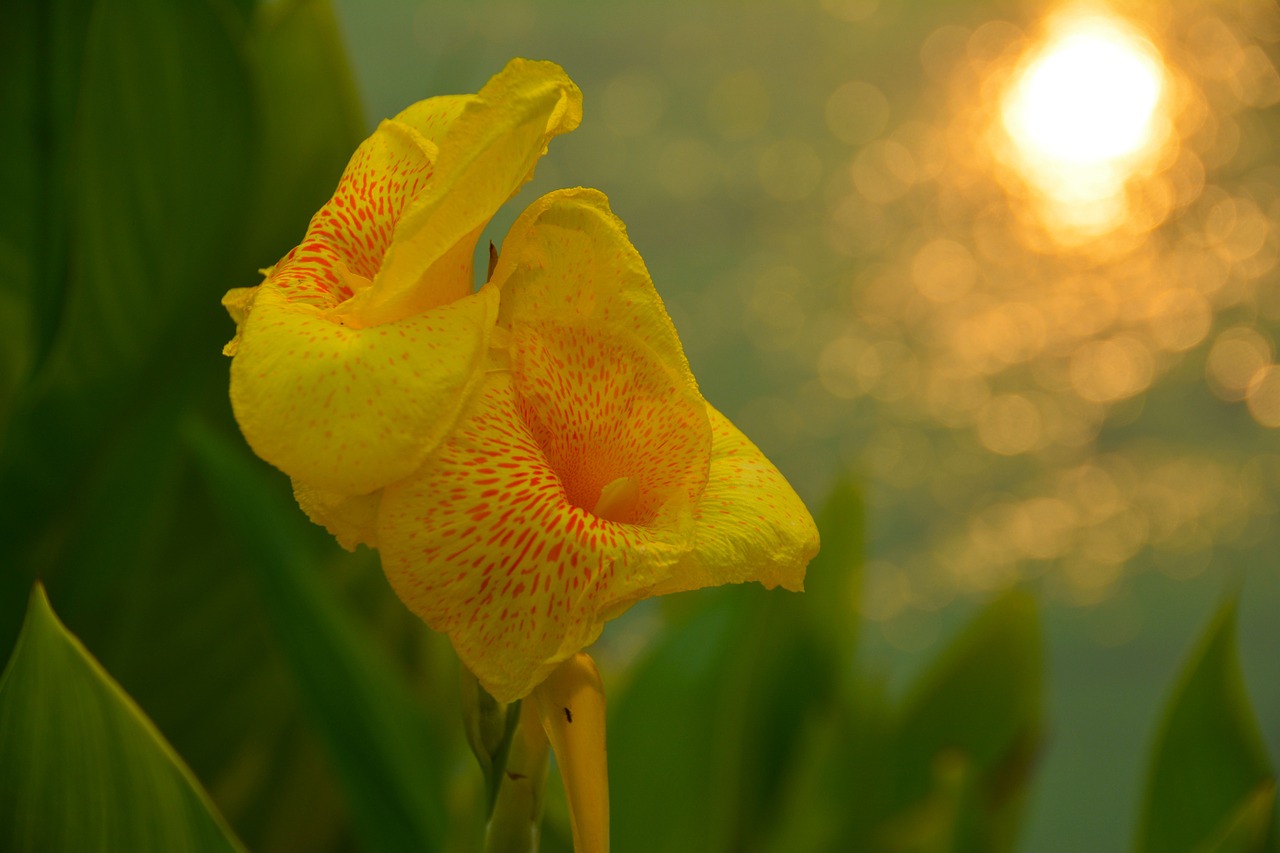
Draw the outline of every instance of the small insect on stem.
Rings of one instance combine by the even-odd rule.
[[[573,721],[572,715],[569,707],[563,707],[563,711],[565,716],[568,723],[572,723]]]

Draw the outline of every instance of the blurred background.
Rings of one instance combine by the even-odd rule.
[[[1026,838],[1026,850],[1112,849],[1130,834],[1153,709],[1198,623],[1229,587],[1242,589],[1245,669],[1272,749],[1280,747],[1280,575],[1277,564],[1280,481],[1280,378],[1274,336],[1280,317],[1280,134],[1277,6],[1265,0],[1095,6],[1037,2],[894,2],[890,0],[707,3],[337,3],[369,117],[386,117],[428,91],[470,91],[512,55],[557,60],[585,91],[584,125],[554,145],[523,197],[577,183],[604,189],[652,269],[705,393],[771,456],[814,507],[842,471],[863,484],[870,518],[862,609],[866,654],[901,684],[975,602],[1017,579],[1028,579],[1045,600],[1050,664],[1049,739]],[[519,203],[490,230],[498,243]]]
[[[674,319],[705,394],[761,445],[814,507],[843,471],[864,486],[869,517],[862,614],[865,655],[901,685],[976,602],[1015,580],[1027,580],[1045,601],[1050,690],[1048,740],[1025,839],[1027,850],[1110,850],[1129,837],[1154,708],[1197,626],[1227,589],[1242,590],[1243,663],[1271,750],[1280,747],[1280,574],[1277,569],[1280,480],[1280,368],[1275,367],[1280,304],[1279,10],[1270,1],[1084,4],[1034,2],[894,2],[887,0],[710,3],[337,4],[369,115],[386,117],[427,91],[469,91],[513,54],[560,61],[585,92],[584,125],[555,144],[524,196],[575,183],[603,188],[641,250]],[[498,242],[517,205],[492,230]]]
[[[134,149],[149,127],[145,109],[87,83],[77,122],[141,115],[117,135],[126,176],[157,175],[198,192],[229,176],[202,212],[156,229],[204,234],[203,254],[132,261],[108,226],[64,258],[66,234],[24,234],[40,263],[0,255],[7,271],[72,281],[68,294],[0,301],[8,360],[0,408],[12,418],[4,447],[8,556],[45,578],[55,609],[158,723],[253,849],[358,849],[360,806],[351,806],[337,730],[299,710],[345,688],[326,682],[325,660],[368,661],[310,646],[290,583],[317,584],[399,671],[423,708],[443,768],[431,782],[448,814],[476,813],[478,778],[460,738],[449,648],[401,611],[367,551],[347,556],[291,506],[284,477],[244,458],[225,401],[226,364],[216,352],[233,329],[216,305],[223,289],[247,285],[302,233],[356,143],[379,120],[432,93],[474,92],[513,55],[558,61],[585,92],[583,126],[552,143],[533,180],[490,226],[496,244],[526,203],[549,189],[583,184],[606,191],[663,294],[704,393],[777,463],[816,513],[839,483],[857,508],[823,529],[825,545],[861,559],[821,568],[819,591],[831,629],[856,635],[858,679],[890,706],[917,701],[932,661],[982,605],[1018,584],[1040,602],[1044,701],[1017,850],[1120,850],[1137,834],[1147,762],[1169,685],[1220,600],[1239,593],[1242,668],[1272,763],[1280,751],[1280,525],[1280,112],[1280,10],[1268,0],[1110,4],[861,0],[609,3],[334,0],[332,18],[307,3],[252,4],[207,20],[165,19],[191,36],[214,24],[241,39],[251,71],[156,150]],[[648,752],[655,732],[680,742],[666,713],[687,709],[707,668],[734,657],[729,640],[760,589],[707,592],[639,606],[607,629],[596,656],[623,697],[611,736],[611,772],[649,787],[647,806],[670,807],[669,774],[689,772]],[[627,806],[627,781],[614,789],[617,849],[767,849],[690,835],[644,848],[645,808]],[[77,210],[125,192],[108,177],[69,187],[71,227],[90,221]],[[236,490],[271,530],[219,521],[218,488]],[[113,62],[108,16],[97,9],[86,64]],[[159,87],[175,115],[192,111],[194,73]],[[47,171],[95,154],[68,144],[32,157]],[[114,291],[73,286],[96,263],[125,285]],[[83,82],[78,68],[40,90],[57,105]],[[182,296],[166,289],[200,264],[219,273]],[[15,632],[26,586],[5,590],[6,632]],[[566,844],[563,804],[550,804],[548,846]],[[167,45],[162,22],[119,41]],[[814,780],[800,771],[769,783],[802,793]],[[784,603],[783,632],[811,617]],[[208,232],[220,204],[236,227]],[[59,218],[56,198],[24,210]]]

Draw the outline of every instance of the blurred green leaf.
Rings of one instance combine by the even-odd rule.
[[[793,853],[797,851],[870,850],[887,812],[885,778],[893,764],[891,748],[892,716],[884,685],[879,682],[864,682],[842,692],[841,703],[831,708],[804,732],[804,739],[797,750],[795,769],[783,794],[777,829],[762,849],[775,853]]]
[[[356,829],[367,849],[381,851],[433,851],[445,833],[444,801],[445,749],[406,685],[366,636],[359,632],[317,573],[318,560],[307,544],[305,515],[294,505],[277,500],[263,467],[244,448],[195,421],[185,433],[202,467],[209,489],[230,533],[244,546],[243,560],[259,582],[263,607],[305,700],[304,704],[332,756],[345,789]]]
[[[1156,741],[1146,786],[1145,803],[1136,848],[1141,853],[1177,853],[1185,851],[1273,851],[1277,849],[1274,804],[1276,779],[1258,729],[1241,674],[1236,644],[1236,602],[1234,597],[1220,608],[1184,668],[1166,708]]]
[[[301,722],[297,693],[262,616],[257,586],[240,562],[237,545],[208,520],[216,516],[178,430],[189,395],[163,394],[135,412],[129,430],[110,437],[77,496],[80,523],[66,532],[62,557],[42,575],[65,623],[87,645],[184,758],[246,844],[255,850],[270,851],[270,835],[286,830],[293,839],[284,849],[320,850],[345,827],[345,816],[334,808],[303,817],[286,813],[291,801],[339,802],[336,780],[327,766],[319,743]]]
[[[1208,853],[1246,853],[1268,849],[1265,845],[1268,833],[1273,822],[1276,798],[1276,786],[1273,782],[1258,787],[1253,793],[1228,820],[1222,832],[1202,848]],[[1271,850],[1275,849],[1273,840]]]
[[[243,850],[188,770],[141,711],[57,619],[41,586],[33,590],[23,631],[0,686],[0,847],[9,851],[127,850],[136,853],[183,851],[232,851]]]
[[[611,745],[614,826],[620,837],[643,837],[656,850],[763,850],[779,828],[789,788],[809,739],[809,730],[830,715],[856,636],[853,617],[862,553],[862,509],[859,493],[845,482],[836,488],[819,517],[824,549],[807,571],[805,593],[766,592],[753,585],[696,594],[709,604],[663,638],[617,702],[611,726],[628,734]]]
[[[252,88],[248,71],[226,13],[207,0],[173,3],[160,0],[98,0],[90,28],[73,150],[75,160],[72,220],[76,238],[71,285],[59,346],[61,379],[83,392],[85,385],[136,367],[159,341],[182,343],[173,322],[218,293],[221,266],[239,227],[253,154]]]
[[[39,450],[28,443],[17,452],[11,451],[10,420],[30,378],[47,353],[57,328],[66,282],[69,183],[66,178],[69,134],[76,108],[84,43],[92,0],[35,0],[6,5],[0,30],[0,130],[0,232],[0,446],[0,467],[9,460],[22,461]],[[4,550],[20,536],[29,537],[32,516],[24,502],[12,501],[0,523],[0,660],[6,659],[22,622],[26,595],[36,574],[27,562],[5,557]],[[0,490],[17,495],[4,471],[0,468]]]
[[[762,595],[760,588],[743,587],[686,594],[706,605],[681,624],[665,632],[650,654],[632,670],[632,680],[620,694],[610,698],[609,731],[626,737],[610,735],[609,756],[612,831],[618,838],[644,838],[647,848],[671,853],[712,851],[712,827],[707,818],[713,799],[726,793],[715,786],[721,777],[713,765],[714,742],[721,734],[720,716],[735,697],[726,693],[725,671],[741,640],[751,628],[743,593]]]
[[[805,596],[795,604],[803,607],[808,615],[806,622],[824,635],[824,641],[836,651],[841,679],[850,672],[856,651],[858,620],[852,617],[858,612],[863,580],[862,567],[865,550],[865,512],[861,491],[851,480],[840,480],[835,486],[816,517],[821,537],[821,549],[806,571]]]
[[[255,182],[253,214],[244,231],[246,267],[226,284],[256,284],[254,269],[271,264],[300,239],[311,216],[329,199],[349,158],[366,135],[362,109],[331,3],[326,0],[284,0],[258,7],[248,39],[249,58],[256,80],[260,121],[258,164],[260,179]]]
[[[48,0],[7,4],[0,36],[0,113],[6,117],[0,125],[0,197],[6,201],[0,207],[0,363],[0,426],[4,423],[13,394],[46,355],[59,321],[67,271],[68,203],[71,188],[66,176],[70,133],[77,107],[83,51],[93,0]]]
[[[889,781],[894,811],[918,809],[931,803],[949,814],[951,837],[944,849],[959,851],[1008,851],[1014,847],[1023,812],[1031,771],[1041,740],[1043,725],[1043,656],[1036,603],[1029,593],[1013,589],[989,605],[943,652],[911,690],[900,712],[893,749],[893,766]],[[888,848],[920,850],[934,849],[923,843]]]
[[[126,425],[131,408],[165,390],[188,384],[191,370],[209,362],[216,311],[193,307],[216,302],[224,286],[252,167],[252,90],[238,37],[228,29],[235,17],[213,0],[173,3],[162,0],[100,0],[94,3],[81,57],[72,47],[73,38],[54,39],[66,52],[37,52],[34,74],[58,90],[51,119],[36,116],[40,143],[59,153],[43,172],[51,199],[43,231],[68,234],[55,253],[64,267],[40,261],[32,303],[38,335],[47,320],[57,324],[48,359],[18,397],[0,456],[0,490],[24,496],[0,522],[0,538],[8,548],[41,551],[40,537],[57,544],[56,525],[69,523],[75,505],[65,500],[88,470],[102,441]],[[54,68],[61,61],[76,70],[73,90]],[[56,309],[39,309],[39,301],[62,291]],[[35,572],[29,552],[20,562]],[[57,554],[41,553],[51,563]]]

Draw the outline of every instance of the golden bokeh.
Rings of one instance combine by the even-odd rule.
[[[1130,574],[1148,565],[1180,580],[1197,576],[1226,543],[1244,541],[1273,516],[1280,473],[1231,443],[1177,438],[1217,405],[1260,435],[1280,426],[1280,374],[1270,330],[1280,319],[1280,292],[1273,292],[1280,245],[1280,169],[1267,165],[1269,146],[1280,144],[1263,112],[1280,102],[1280,78],[1268,53],[1280,40],[1280,10],[1255,2],[1228,9],[1204,1],[1170,7],[1132,3],[1117,9],[1075,4],[1047,11],[1040,19],[939,26],[921,42],[925,93],[913,109],[880,80],[854,76],[833,88],[824,105],[827,131],[849,149],[844,170],[825,168],[825,247],[849,265],[845,317],[832,319],[827,337],[807,342],[817,389],[849,425],[864,411],[875,424],[841,440],[841,457],[869,480],[882,515],[920,528],[921,536],[881,544],[885,578],[869,613],[887,627],[919,608],[910,591],[926,577],[962,592],[986,592],[1015,577],[1042,577],[1048,590],[1069,602],[1093,606],[1122,594]],[[1196,415],[1171,415],[1174,392]],[[802,340],[821,320],[807,313]]]
[[[1100,9],[1075,7],[1054,14],[1045,25],[1046,33],[1019,64],[1001,100],[1000,118],[1016,168],[1042,196],[1043,213],[1059,227],[1094,233],[1112,228],[1128,216],[1127,183],[1134,174],[1150,167],[1170,134],[1166,77],[1163,59],[1148,39],[1125,21]]]

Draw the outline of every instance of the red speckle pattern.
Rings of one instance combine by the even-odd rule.
[[[431,459],[408,480],[386,487],[379,510],[377,536],[387,577],[403,601],[434,628],[449,634],[460,657],[496,699],[509,702],[526,694],[558,664],[593,641],[605,622],[639,599],[661,593],[748,579],[798,589],[818,538],[811,518],[784,478],[750,442],[701,398],[665,310],[637,253],[602,195],[585,189],[552,193],[535,202],[512,228],[491,286],[500,288],[499,336],[483,391]],[[638,486],[637,502],[611,521],[593,515],[603,487],[624,478]]]
[[[557,472],[571,505],[588,510],[596,506],[604,485],[625,476],[639,484],[640,496],[629,522],[642,525],[654,521],[662,507],[673,501],[692,505],[705,485],[710,443],[707,419],[699,398],[678,386],[661,363],[647,356],[644,347],[625,333],[606,333],[584,325],[556,326],[550,322],[518,328],[512,345],[513,373],[519,410],[547,460]]]
[[[376,275],[392,239],[397,222],[408,203],[423,191],[432,176],[432,162],[408,132],[385,121],[376,133],[361,145],[350,161],[331,200],[313,216],[303,241],[278,263],[268,281],[288,293],[289,300],[329,309],[354,295],[353,284],[366,284]]]
[[[555,663],[590,643],[599,632],[603,616],[619,599],[631,599],[664,577],[689,546],[687,532],[677,523],[625,524],[600,519],[572,501],[566,490],[566,476],[549,457],[541,439],[552,424],[531,425],[526,418],[532,406],[518,397],[507,373],[493,373],[472,415],[461,423],[421,474],[385,490],[378,532],[384,568],[399,596],[432,627],[451,635],[458,653],[494,696],[505,702],[518,698],[548,673]],[[590,413],[599,409],[590,398],[566,401]],[[572,423],[555,424],[564,435],[576,428]],[[594,455],[598,448],[584,444],[582,456]],[[644,480],[649,471],[635,472]]]

